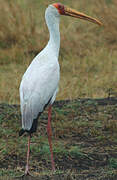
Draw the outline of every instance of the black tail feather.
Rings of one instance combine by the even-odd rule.
[[[23,130],[22,128],[19,132],[19,136],[22,136],[25,132],[24,128]]]
[[[38,119],[42,112],[38,112],[40,113],[38,114],[37,118],[34,119],[32,125],[31,129],[30,130],[26,130],[22,129],[19,131],[19,136],[21,136],[26,132],[31,136],[32,133],[36,132],[37,129]],[[44,107],[44,110],[49,103],[50,103],[51,99],[50,97],[50,100],[48,102]]]
[[[26,130],[22,129],[19,131],[19,136],[21,136],[26,132],[30,135],[35,132],[36,132],[37,128],[38,120],[38,118],[41,114],[41,112],[40,112],[37,118],[33,120],[32,126],[30,130]]]

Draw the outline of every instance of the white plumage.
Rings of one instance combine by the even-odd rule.
[[[45,106],[49,101],[50,99],[50,104],[52,104],[56,98],[56,94],[58,90],[59,78],[60,78],[59,69],[58,57],[60,44],[59,23],[59,19],[60,15],[57,10],[57,9],[50,5],[47,9],[45,15],[47,25],[50,32],[50,39],[47,45],[43,51],[36,56],[28,68],[23,76],[20,86],[20,101],[21,105],[22,123],[22,128],[29,131],[31,128],[34,118],[35,120],[38,116],[39,112],[42,112]]]

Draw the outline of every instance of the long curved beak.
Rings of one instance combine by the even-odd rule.
[[[100,21],[87,15],[83,13],[81,13],[75,10],[68,7],[64,6],[64,15],[69,16],[71,16],[77,18],[83,19],[89,21],[93,23],[95,23],[101,26],[102,24]]]

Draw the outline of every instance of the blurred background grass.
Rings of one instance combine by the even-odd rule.
[[[61,74],[60,87],[57,99],[73,99],[79,97],[107,97],[109,90],[117,91],[117,42],[117,15],[116,10],[117,4],[116,0],[99,0],[95,2],[93,0],[81,1],[83,0],[75,1],[69,1],[61,0],[60,2],[96,18],[97,18],[105,25],[102,27],[98,27],[97,25],[84,21],[68,17],[61,17],[60,29],[61,35],[61,45],[59,61],[61,68]],[[5,0],[4,1],[0,0],[0,102],[19,103],[19,87],[22,75],[23,75],[26,69],[32,60],[45,46],[49,38],[49,34],[45,22],[44,15],[46,7],[50,4],[59,1],[47,0],[46,2],[41,0],[33,0],[23,1],[17,0],[13,1]]]

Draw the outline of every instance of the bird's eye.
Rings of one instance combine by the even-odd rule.
[[[61,10],[63,9],[63,7],[60,3],[58,8]]]
[[[64,14],[64,5],[60,4],[58,4],[58,9],[60,13],[60,14]]]
[[[62,9],[61,5],[59,3],[58,8],[61,9]]]

